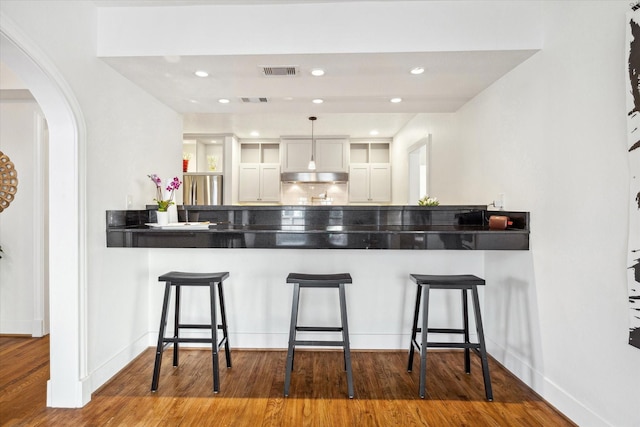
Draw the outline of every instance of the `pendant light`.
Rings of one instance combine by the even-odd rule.
[[[315,158],[315,149],[314,128],[314,122],[317,118],[313,116],[309,117],[309,119],[311,122],[311,143],[312,147],[311,154],[311,158],[307,168],[310,170],[314,170],[316,169]]]

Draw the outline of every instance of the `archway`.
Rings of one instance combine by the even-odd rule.
[[[63,77],[49,59],[9,18],[0,13],[0,60],[13,70],[27,86],[39,104],[48,122],[50,147],[49,160],[50,205],[49,224],[50,347],[50,377],[47,388],[47,406],[58,407],[81,407],[90,400],[90,386],[83,380],[87,377],[85,295],[86,282],[85,275],[84,184],[79,177],[84,176],[83,152],[86,132],[83,118],[78,103]]]

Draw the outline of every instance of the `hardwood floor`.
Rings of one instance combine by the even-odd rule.
[[[209,425],[232,426],[521,426],[573,426],[574,425],[491,358],[490,367],[495,401],[485,401],[480,364],[477,357],[472,357],[472,375],[464,374],[462,352],[430,352],[428,360],[427,399],[418,398],[418,361],[412,374],[406,371],[406,352],[380,352],[358,351],[352,353],[355,399],[348,399],[342,356],[340,351],[297,351],[289,398],[283,396],[286,351],[252,351],[232,350],[233,367],[226,370],[222,353],[220,394],[212,393],[211,354],[208,350],[181,350],[179,368],[172,368],[171,351],[165,351],[158,392],[150,393],[154,349],[148,349],[94,394],[90,403],[81,409],[62,409],[46,408],[46,381],[49,376],[49,339],[45,338],[0,337],[0,426],[198,426]]]

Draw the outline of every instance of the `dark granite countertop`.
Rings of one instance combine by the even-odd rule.
[[[486,206],[468,206],[439,206],[435,207],[401,206],[194,206],[179,207],[181,219],[210,223],[206,228],[196,230],[175,228],[163,229],[144,225],[155,221],[155,211],[107,211],[107,247],[243,248],[354,249],[457,249],[492,250],[529,250],[529,214],[525,212],[488,211]],[[514,224],[505,230],[488,230],[488,217],[495,214],[509,216]]]

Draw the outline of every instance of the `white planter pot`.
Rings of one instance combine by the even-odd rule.
[[[156,213],[157,217],[157,223],[160,225],[165,225],[169,223],[169,212],[165,211],[163,212],[159,211]]]

